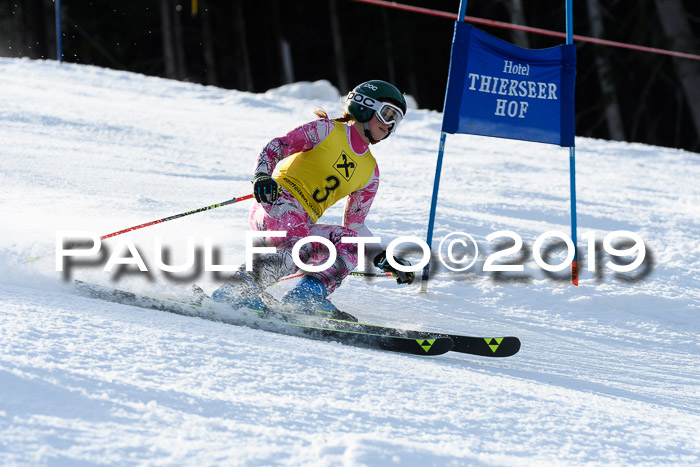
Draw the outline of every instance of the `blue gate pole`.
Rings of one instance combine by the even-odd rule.
[[[61,0],[55,0],[55,11],[56,33],[57,60],[62,64],[62,42],[61,19]]]
[[[573,284],[578,286],[579,273],[577,247],[577,224],[576,201],[575,166],[575,145],[570,148],[570,191],[571,213],[571,237],[574,247],[574,256],[571,267],[571,279]],[[573,13],[572,0],[566,0],[566,44],[573,44]]]
[[[433,194],[431,202],[431,206],[426,243],[431,246],[432,241],[437,202],[439,188],[439,184],[441,173],[441,169],[444,152],[444,147],[446,139],[446,132],[441,132],[438,154],[437,162],[434,181]],[[426,267],[424,272],[428,270],[429,263]],[[425,277],[426,281],[427,277]]]
[[[446,137],[446,133],[441,131],[437,162],[435,173],[434,183],[426,242],[430,249],[432,249],[432,242],[438,195],[441,170],[444,152],[444,148]],[[420,291],[427,292],[427,286],[430,270],[430,261],[424,268],[422,273]],[[461,22],[465,22],[467,4],[468,0],[460,0],[460,6],[457,20]],[[444,119],[444,113],[446,106],[446,101],[443,107],[443,121]],[[446,89],[445,100],[447,97],[447,91]],[[448,80],[449,83],[449,75]]]

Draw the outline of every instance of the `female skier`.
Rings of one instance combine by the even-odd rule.
[[[261,255],[254,259],[252,270],[247,273],[242,266],[229,281],[214,292],[211,298],[235,307],[247,307],[262,310],[267,309],[261,297],[265,289],[282,278],[299,271],[292,258],[292,249],[297,241],[307,236],[321,236],[333,242],[337,253],[336,261],[324,271],[305,274],[295,287],[283,296],[282,302],[300,311],[340,313],[326,297],[335,290],[358,264],[358,244],[340,242],[343,237],[372,237],[364,222],[378,188],[379,170],[368,147],[385,139],[395,131],[406,112],[406,102],[402,93],[392,84],[379,80],[371,80],[358,85],[347,95],[345,111],[341,118],[330,120],[324,110],[316,110],[317,120],[307,123],[268,143],[258,156],[253,183],[255,202],[250,210],[249,224],[254,231],[286,231],[286,237],[265,237],[267,245],[275,247],[277,252]],[[398,283],[412,283],[415,274],[395,270],[386,259],[386,253],[378,244],[366,244],[368,256],[374,258],[374,264],[383,271],[395,273]],[[304,245],[299,252],[299,259],[306,264],[322,264],[328,259],[328,251],[322,244],[312,242]],[[346,201],[342,226],[317,224],[324,211],[345,197]],[[394,258],[400,265],[411,265],[406,259]]]

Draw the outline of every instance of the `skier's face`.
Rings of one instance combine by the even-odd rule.
[[[389,133],[392,124],[386,124],[381,122],[377,117],[376,112],[372,117],[369,122],[370,132],[374,140],[380,141],[386,137]]]

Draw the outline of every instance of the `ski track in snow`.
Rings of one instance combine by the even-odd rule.
[[[518,335],[524,344],[518,356],[499,360],[454,354],[425,358],[354,348],[77,297],[54,267],[55,231],[88,230],[100,235],[249,193],[255,155],[269,139],[313,118],[315,104],[339,115],[334,89],[322,83],[302,83],[257,95],[72,64],[0,58],[0,206],[3,222],[0,244],[0,465],[152,464],[157,465],[368,465],[697,464],[700,460],[699,268],[700,164],[699,154],[645,145],[576,138],[579,239],[582,256],[580,288],[548,277],[529,259],[523,279],[498,281],[478,271],[493,248],[485,237],[498,230],[516,231],[530,248],[545,230],[569,231],[568,150],[554,146],[452,134],[447,140],[435,234],[436,241],[453,231],[466,231],[476,238],[482,253],[472,273],[437,272],[427,295],[383,279],[367,281],[351,277],[333,296],[334,303],[369,323],[478,335]],[[404,234],[425,237],[441,118],[438,112],[411,109],[395,136],[372,149],[383,173],[380,191],[366,223],[385,243]],[[211,238],[225,264],[243,263],[248,205],[241,204],[208,211],[127,234],[152,266],[155,235],[172,249],[173,265],[185,260],[185,238]],[[587,271],[585,232],[596,231],[598,239],[615,230],[629,230],[643,237],[652,261],[647,277],[615,276],[599,262],[600,275]],[[98,266],[73,267],[70,277],[160,296],[184,297],[193,281],[212,291],[216,277],[204,274],[173,281],[159,272],[110,274]],[[328,211],[323,222],[339,222],[342,205]],[[278,298],[294,281],[270,289]],[[104,242],[116,251],[119,237]]]

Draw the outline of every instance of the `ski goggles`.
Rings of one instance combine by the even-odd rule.
[[[396,127],[404,117],[403,111],[395,105],[387,102],[378,101],[362,94],[351,91],[348,95],[347,99],[374,110],[379,121],[385,124],[394,124]]]

